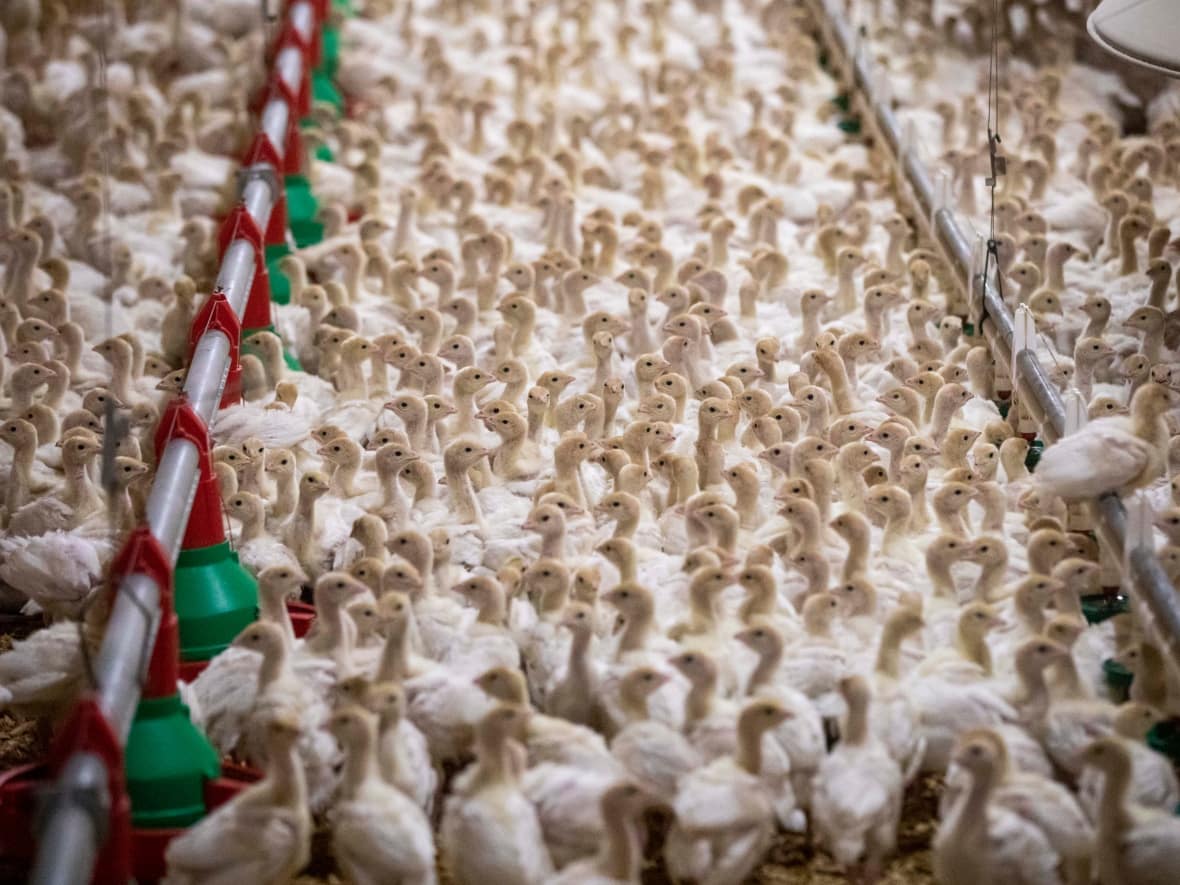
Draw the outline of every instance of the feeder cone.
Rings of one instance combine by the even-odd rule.
[[[208,660],[227,647],[236,635],[257,618],[257,584],[241,565],[226,539],[219,492],[211,461],[211,444],[207,427],[182,394],[170,402],[162,415],[155,439],[156,452],[161,454],[172,439],[177,438],[192,442],[198,450],[199,476],[187,527],[174,573],[174,604],[179,623],[180,659],[187,662]]]
[[[111,582],[115,585],[129,573],[148,574],[159,588],[160,617],[145,684],[123,753],[126,788],[131,802],[132,825],[151,828],[185,826],[202,817],[206,813],[205,784],[220,775],[219,755],[195,726],[178,693],[179,654],[178,621],[173,604],[173,573],[168,557],[145,525],[134,530],[110,568]]]

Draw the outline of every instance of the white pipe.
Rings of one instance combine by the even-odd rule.
[[[76,885],[90,880],[105,831],[110,802],[106,792],[107,775],[103,761],[92,753],[79,753],[68,759],[57,782],[50,789],[40,832],[37,856],[29,882],[33,885]],[[125,742],[137,708],[160,617],[158,587],[148,575],[132,573],[121,582],[93,669],[99,704],[120,742]],[[197,450],[190,441],[175,439],[158,454],[158,466],[146,507],[146,522],[152,534],[175,564],[188,520],[199,475]],[[198,415],[208,424],[216,412],[229,366],[230,343],[221,331],[209,330],[198,340],[183,388]],[[253,279],[255,264],[253,244],[241,239],[229,243],[216,279],[237,316],[242,316]],[[259,123],[283,158],[288,119],[296,111],[279,98],[272,98],[263,109]],[[250,179],[241,193],[246,209],[261,230],[266,229],[276,195],[263,180]],[[295,93],[304,75],[302,53],[287,47],[276,56],[277,73]],[[288,17],[304,39],[311,40],[315,13],[309,2],[293,3]],[[282,182],[282,169],[274,169],[275,181]]]

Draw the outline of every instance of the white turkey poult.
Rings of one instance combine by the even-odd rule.
[[[316,102],[301,131],[325,235],[278,263],[292,296],[244,356],[245,399],[213,420],[214,468],[238,559],[259,581],[259,616],[182,691],[217,751],[263,770],[264,778],[172,842],[167,882],[290,881],[313,859],[351,883],[637,883],[651,876],[710,885],[763,881],[804,845],[808,865],[853,881],[1145,885],[1180,854],[1170,763],[1149,744],[1179,712],[1166,655],[1132,613],[1086,622],[1123,577],[1094,537],[1086,501],[1142,493],[1156,512],[1164,568],[1180,575],[1173,366],[1180,339],[1171,228],[1180,225],[1180,102],[1168,91],[1149,106],[1146,133],[1123,135],[1126,89],[1042,36],[1063,11],[1002,3],[1007,64],[999,118],[1009,167],[997,184],[997,249],[1007,295],[1033,313],[1036,358],[1090,421],[1037,455],[1035,413],[987,349],[955,266],[929,242],[860,95],[851,94],[807,2],[731,0],[416,4],[371,0],[331,14],[341,45],[336,80],[352,116]],[[84,653],[101,641],[108,598],[93,593],[118,538],[142,513],[155,417],[183,378],[188,326],[215,273],[213,222],[234,164],[228,129],[248,134],[247,83],[221,73],[249,65],[258,41],[244,2],[221,1],[157,14],[130,3],[108,62],[111,135],[86,143],[97,97],[84,75],[98,50],[90,26],[65,39],[10,11],[2,16],[12,71],[3,91],[2,332],[0,603],[52,621],[0,655],[0,704],[21,718],[58,718],[85,683]],[[967,3],[847,1],[841,9],[891,80],[898,113],[949,172],[950,207],[985,231],[987,17]],[[941,822],[899,839],[901,823],[936,789]],[[287,603],[310,588],[316,617],[305,636]],[[1101,677],[1121,666],[1134,673],[1128,701]],[[130,417],[125,433],[111,426],[108,406]]]

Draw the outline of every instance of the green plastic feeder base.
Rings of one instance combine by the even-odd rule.
[[[1025,466],[1030,472],[1034,472],[1042,456],[1044,448],[1044,443],[1040,440],[1034,440],[1030,445],[1025,460]]]
[[[175,570],[175,607],[179,620],[181,659],[185,661],[208,660],[226,648],[238,633],[257,618],[258,608],[257,585],[253,577],[240,565],[237,555],[226,542],[207,547],[181,551]]]
[[[861,133],[861,121],[857,118],[848,117],[841,120],[838,124],[838,128],[843,132],[850,135],[856,135]]]
[[[285,183],[288,207],[288,225],[297,246],[302,248],[319,243],[323,238],[323,223],[317,220],[319,205],[313,193],[307,177],[302,175],[290,175],[285,177]]]
[[[187,827],[202,818],[206,812],[204,793],[206,781],[219,777],[220,762],[217,752],[190,720],[189,711],[178,694],[159,698],[145,698],[140,701],[126,744],[125,765],[128,793],[131,799],[133,825],[146,828],[176,828]]]
[[[1180,764],[1180,719],[1173,718],[1156,724],[1147,734],[1147,745],[1166,756],[1175,764]]]
[[[271,298],[272,302],[284,305],[290,303],[290,282],[283,272],[279,269],[279,261],[291,251],[285,242],[265,247],[265,259],[268,272]]]
[[[1112,700],[1120,704],[1127,700],[1131,684],[1133,680],[1133,673],[1113,659],[1105,659],[1102,666],[1106,683],[1109,689]]]
[[[1011,399],[1007,400],[995,400],[994,402],[1002,418],[1006,420],[1011,408]]]
[[[1129,601],[1127,595],[1111,593],[1101,593],[1081,596],[1080,601],[1084,616],[1089,624],[1097,624],[1117,615],[1129,612]]]
[[[338,69],[340,36],[338,28],[324,27],[321,32],[321,60],[318,70],[330,78],[335,78]]]
[[[312,73],[312,101],[331,104],[337,113],[341,113],[344,105],[343,97],[329,76],[319,71]]]

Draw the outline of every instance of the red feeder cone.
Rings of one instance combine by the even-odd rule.
[[[192,679],[210,658],[226,648],[235,636],[257,617],[257,584],[241,565],[226,539],[219,491],[211,460],[211,442],[207,428],[184,395],[171,400],[161,417],[155,440],[157,454],[173,439],[184,439],[198,447],[199,476],[188,523],[176,567],[174,604],[179,622],[181,677]]]

